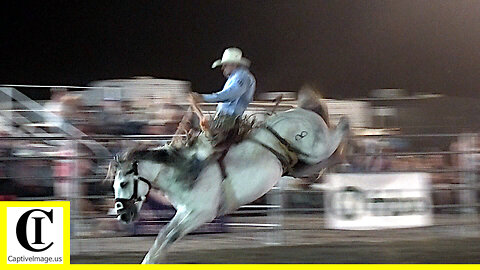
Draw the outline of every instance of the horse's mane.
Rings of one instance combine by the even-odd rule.
[[[120,155],[118,159],[119,163],[129,162],[145,160],[157,163],[164,163],[181,169],[176,181],[180,181],[187,186],[191,188],[194,184],[197,177],[204,165],[204,162],[194,158],[188,158],[182,153],[189,148],[179,148],[168,146],[153,148],[147,145],[137,145],[137,146],[130,148]],[[112,163],[115,161],[112,161],[107,174],[107,178],[113,180],[114,175],[113,174]]]
[[[129,148],[125,151],[117,155],[117,156],[114,160],[110,162],[106,176],[104,180],[110,182],[114,180],[114,176],[116,167],[119,163],[138,161],[144,160],[151,161],[157,163],[175,164],[185,160],[185,157],[181,154],[179,150],[174,148],[168,147],[163,147],[151,148],[151,146],[142,144],[137,145]]]
[[[174,163],[179,161],[179,159],[183,159],[183,157],[177,149],[165,147],[155,148],[151,148],[151,146],[141,144],[134,147],[128,149],[120,156],[119,161],[122,162],[134,161],[145,160],[154,162],[159,163]]]

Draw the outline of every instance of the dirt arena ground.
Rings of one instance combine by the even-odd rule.
[[[467,216],[452,215],[448,216],[436,216],[434,226],[420,228],[400,229],[376,231],[349,231],[324,229],[322,218],[307,216],[290,216],[284,219],[284,230],[234,229],[228,233],[188,235],[171,248],[166,263],[186,263],[190,264],[205,263],[344,263],[480,263],[480,225],[476,216]],[[86,238],[72,241],[72,249],[76,254],[71,256],[71,263],[140,263],[144,255],[153,243],[154,237],[146,237]],[[261,222],[266,217],[258,217],[250,221]],[[248,222],[243,217],[241,222]]]

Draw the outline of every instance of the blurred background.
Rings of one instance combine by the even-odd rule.
[[[238,46],[253,63],[252,70],[257,79],[257,93],[246,113],[261,120],[274,109],[274,98],[282,94],[283,100],[275,110],[279,112],[297,107],[297,91],[302,87],[312,88],[322,95],[330,116],[330,124],[333,128],[341,116],[349,117],[352,129],[343,158],[328,169],[309,177],[283,178],[276,188],[260,199],[229,216],[219,218],[178,243],[173,249],[172,262],[260,262],[367,263],[479,262],[480,252],[473,243],[480,238],[478,212],[480,145],[478,116],[480,112],[480,52],[480,1],[239,1],[232,9],[232,3],[220,1],[190,2],[186,1],[94,2],[59,1],[27,4],[2,3],[2,24],[6,37],[0,45],[3,66],[0,77],[0,200],[70,200],[72,207],[72,262],[139,262],[159,230],[175,213],[162,193],[152,192],[137,223],[122,226],[114,217],[112,185],[103,181],[109,160],[122,149],[139,142],[154,145],[168,143],[189,106],[186,97],[190,90],[208,94],[219,90],[225,81],[220,72],[209,68],[228,46]],[[207,114],[214,114],[216,104],[201,104]],[[242,256],[231,256],[237,247],[247,247]],[[360,243],[361,248],[348,247],[353,241]],[[218,256],[204,256],[214,249]],[[284,250],[272,246],[296,248]]]

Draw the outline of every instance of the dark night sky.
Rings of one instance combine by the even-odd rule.
[[[239,46],[253,63],[252,70],[257,78],[257,91],[275,91],[296,90],[306,81],[321,87],[325,96],[339,98],[365,96],[371,88],[404,88],[410,91],[430,91],[454,95],[479,97],[480,83],[480,1],[443,0],[439,1],[378,1],[374,0],[360,1],[232,1],[71,1],[57,2],[37,1],[30,3],[15,1],[0,4],[0,17],[2,33],[0,83],[25,84],[56,84],[85,85],[92,80],[148,75],[160,78],[177,78],[191,81],[195,91],[208,92],[220,88],[224,81],[219,71],[211,71],[210,65],[228,46]]]

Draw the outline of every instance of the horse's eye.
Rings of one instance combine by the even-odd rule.
[[[120,187],[123,188],[125,188],[128,184],[128,182],[122,182],[121,184],[120,182]]]

